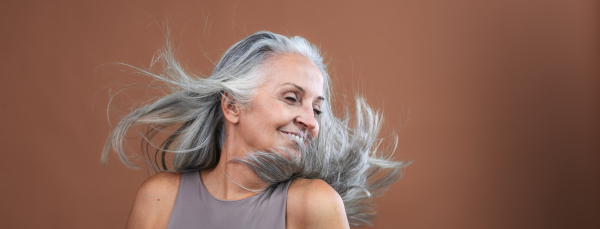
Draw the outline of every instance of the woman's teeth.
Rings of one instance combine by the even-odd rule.
[[[299,141],[302,142],[302,138],[296,135],[292,134],[293,137]]]
[[[302,137],[301,137],[297,135],[292,133],[288,133],[286,132],[287,134],[291,136],[295,139],[300,142],[304,142],[303,141]]]

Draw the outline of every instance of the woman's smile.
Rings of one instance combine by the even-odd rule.
[[[305,137],[304,137],[296,132],[291,132],[280,130],[280,132],[284,134],[287,138],[293,141],[299,145],[304,145],[305,141],[306,143]]]

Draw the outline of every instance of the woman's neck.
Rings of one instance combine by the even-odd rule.
[[[221,150],[221,155],[219,159],[219,163],[215,167],[201,171],[201,177],[208,192],[215,198],[225,200],[237,200],[247,198],[260,193],[247,190],[262,190],[268,186],[268,183],[263,180],[247,166],[239,162],[232,162],[231,159],[242,158],[248,153],[244,147],[231,147],[231,145],[235,145],[235,139],[227,139]],[[239,146],[242,144],[236,144]]]

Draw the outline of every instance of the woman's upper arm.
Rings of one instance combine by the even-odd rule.
[[[302,179],[291,183],[288,193],[288,228],[349,228],[348,222],[343,202],[339,194],[328,184],[325,181],[316,179],[310,180]]]
[[[161,172],[150,177],[141,185],[135,197],[129,216],[126,229],[147,228],[166,228],[168,224],[170,217],[176,198],[179,186],[181,175],[180,173]]]

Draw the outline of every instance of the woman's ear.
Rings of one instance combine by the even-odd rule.
[[[225,92],[222,97],[221,102],[222,111],[226,120],[232,123],[237,124],[239,121],[240,108],[236,101],[227,93]]]

